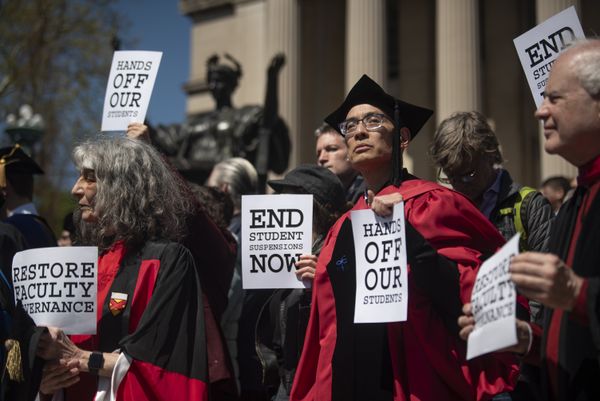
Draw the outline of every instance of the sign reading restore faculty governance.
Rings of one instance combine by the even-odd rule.
[[[509,267],[511,258],[519,253],[519,233],[512,238],[495,254],[483,263],[478,272],[471,296],[471,302],[473,314],[475,321],[475,328],[469,336],[467,344],[467,360],[471,359],[480,355],[502,349],[517,344],[516,321],[516,291],[514,283],[510,279]]]
[[[248,195],[242,196],[241,228],[242,268],[242,281],[244,289],[291,288],[303,288],[310,285],[297,279],[295,274],[296,268],[295,264],[302,254],[311,254],[312,236],[313,195],[285,194],[278,195]]]
[[[405,232],[404,203],[400,202],[394,206],[392,217],[382,217],[377,215],[370,209],[351,212],[351,220],[355,247],[356,269],[356,290],[354,323],[376,323],[405,321],[407,317],[408,294],[407,277],[407,261],[405,239]]]
[[[67,334],[96,334],[97,271],[98,249],[94,247],[52,247],[32,249],[17,253],[13,258],[12,273],[15,299],[22,302],[22,305],[38,326],[53,326],[61,328]]]

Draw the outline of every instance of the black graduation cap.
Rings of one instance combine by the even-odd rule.
[[[394,185],[399,185],[399,176],[401,167],[399,150],[400,146],[400,129],[406,127],[410,130],[411,140],[417,135],[419,131],[431,116],[433,112],[432,110],[411,104],[395,98],[387,93],[373,80],[365,74],[357,82],[352,88],[339,108],[325,118],[325,121],[334,128],[341,134],[339,126],[346,118],[350,109],[357,105],[364,104],[368,104],[376,107],[380,109],[391,119],[395,122],[396,134],[394,137],[393,148],[394,155],[393,160],[394,165],[393,180]]]
[[[38,164],[29,156],[25,153],[19,144],[9,147],[0,148],[0,187],[6,187],[6,173],[17,174],[28,174],[33,175],[40,174],[44,174],[44,172]]]

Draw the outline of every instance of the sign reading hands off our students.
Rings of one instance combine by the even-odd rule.
[[[585,38],[583,31],[574,6],[572,6],[553,16],[515,39],[514,43],[537,107],[541,105],[543,98],[543,94],[552,65],[559,54],[563,50],[574,40]]]
[[[510,279],[509,267],[511,258],[519,253],[519,233],[512,238],[495,254],[482,264],[476,278],[471,297],[472,310],[475,321],[475,328],[469,336],[467,344],[467,360],[517,344],[516,321],[516,291],[514,283]]]
[[[113,58],[106,91],[101,131],[126,131],[128,124],[132,122],[144,122],[156,77],[162,56],[162,52],[148,51],[115,51]]]
[[[22,302],[24,308],[32,318],[38,326],[53,326],[61,328],[66,334],[96,334],[97,308],[97,271],[98,251],[97,247],[51,247],[26,250],[18,253],[13,257],[12,274],[15,299]]]
[[[405,230],[404,203],[400,202],[394,206],[392,217],[382,217],[377,215],[370,209],[351,212],[352,229],[355,247],[356,267],[356,289],[354,323],[376,323],[405,321],[407,317],[408,294],[407,279],[407,262],[405,238]]]
[[[311,285],[297,279],[295,274],[296,268],[295,263],[302,254],[312,254],[312,231],[313,195],[302,195],[282,194],[280,195],[248,195],[242,196],[241,228],[242,262],[242,279],[244,289],[288,288],[303,288]]]

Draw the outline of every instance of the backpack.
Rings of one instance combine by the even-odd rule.
[[[524,186],[519,189],[519,194],[513,206],[500,209],[499,211],[500,215],[512,215],[514,224],[517,232],[521,234],[519,247],[521,251],[526,249],[528,235],[527,231],[529,227],[524,227],[528,219],[527,212],[530,203],[533,199],[535,194],[537,191],[533,188]]]

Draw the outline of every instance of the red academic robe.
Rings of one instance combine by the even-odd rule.
[[[205,332],[202,299],[200,284],[191,254],[185,247],[173,242],[148,242],[138,252],[127,252],[122,243],[117,243],[99,258],[98,291],[98,324],[97,335],[87,335],[71,336],[74,343],[82,349],[109,352],[119,349],[127,358],[114,385],[118,401],[138,401],[207,400],[207,366]],[[79,382],[65,390],[65,401],[84,401],[93,400],[98,388],[98,377],[82,372]],[[123,297],[118,294],[127,294],[127,300],[122,302]]]
[[[451,272],[442,278],[436,273],[435,266],[419,265],[419,275],[409,265],[408,280],[408,318],[406,322],[382,324],[353,324],[355,283],[354,250],[349,212],[342,216],[331,229],[319,258],[314,282],[312,309],[302,356],[296,374],[290,400],[296,401],[364,400],[425,401],[481,400],[514,387],[519,371],[516,359],[509,354],[491,354],[466,362],[466,343],[458,338],[456,320],[460,305],[469,301],[476,274],[482,260],[494,253],[505,242],[494,226],[462,195],[436,184],[418,179],[407,179],[399,187],[387,186],[378,195],[400,192],[404,197],[406,219],[439,254],[450,261]],[[365,201],[361,198],[352,210],[367,209]],[[423,278],[431,285],[430,292],[424,291]],[[455,314],[448,313],[449,305],[454,305]]]

